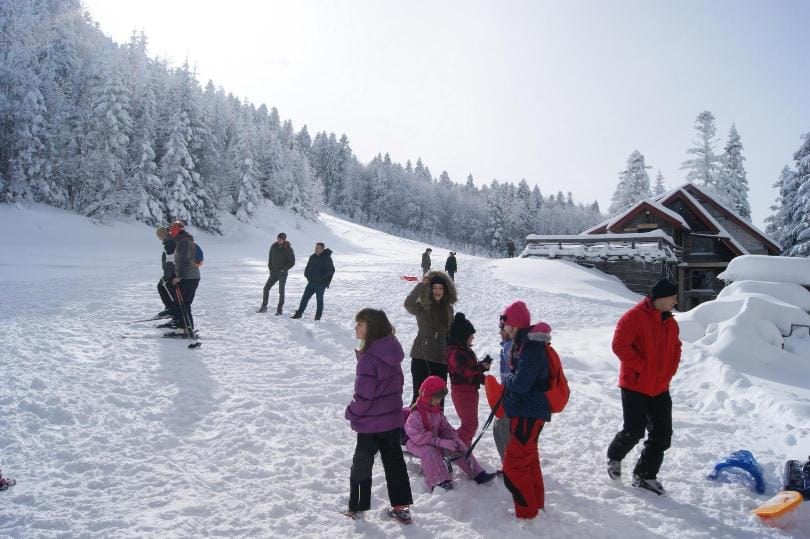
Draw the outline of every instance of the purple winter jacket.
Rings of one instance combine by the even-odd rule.
[[[403,390],[404,380],[401,366],[404,356],[403,349],[395,336],[391,335],[379,339],[370,344],[366,351],[357,353],[357,359],[355,389],[352,401],[346,408],[345,417],[350,421],[352,429],[359,433],[376,433],[388,431],[402,427]]]

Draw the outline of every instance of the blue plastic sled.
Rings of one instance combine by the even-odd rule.
[[[759,464],[751,452],[746,450],[740,450],[732,453],[728,456],[718,461],[713,470],[707,477],[709,479],[718,479],[719,473],[726,468],[739,468],[749,473],[753,478],[755,482],[755,489],[757,493],[761,494],[765,493],[765,483],[763,477],[762,471]]]

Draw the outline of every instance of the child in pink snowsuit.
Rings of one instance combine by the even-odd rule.
[[[444,455],[459,454],[460,458],[455,461],[466,474],[480,484],[491,481],[496,474],[484,471],[472,454],[466,459],[464,455],[468,448],[460,439],[443,414],[440,405],[441,401],[447,393],[446,383],[438,376],[433,375],[427,378],[420,386],[419,397],[405,424],[405,431],[408,437],[407,450],[420,458],[426,485],[432,491],[437,485],[447,491],[453,488],[451,474],[443,459]]]
[[[474,339],[475,329],[472,323],[468,321],[463,313],[459,312],[455,316],[449,331],[447,354],[448,371],[451,384],[451,398],[460,421],[458,435],[461,441],[469,447],[478,427],[479,388],[484,382],[484,374],[490,367],[492,360],[488,355],[483,361],[479,362],[471,347]]]

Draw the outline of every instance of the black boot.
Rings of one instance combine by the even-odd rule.
[[[296,311],[291,317],[293,319],[298,319],[302,318],[302,314]]]

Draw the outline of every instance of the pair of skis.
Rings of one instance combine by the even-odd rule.
[[[180,339],[189,339],[193,341],[188,346],[189,349],[199,348],[202,344],[196,331],[184,331],[172,331],[161,334],[163,335],[145,334],[131,334],[125,333],[120,336],[123,338],[134,338],[138,339],[157,338]],[[159,315],[154,317],[128,322],[129,325],[154,321],[171,318],[171,315]]]

